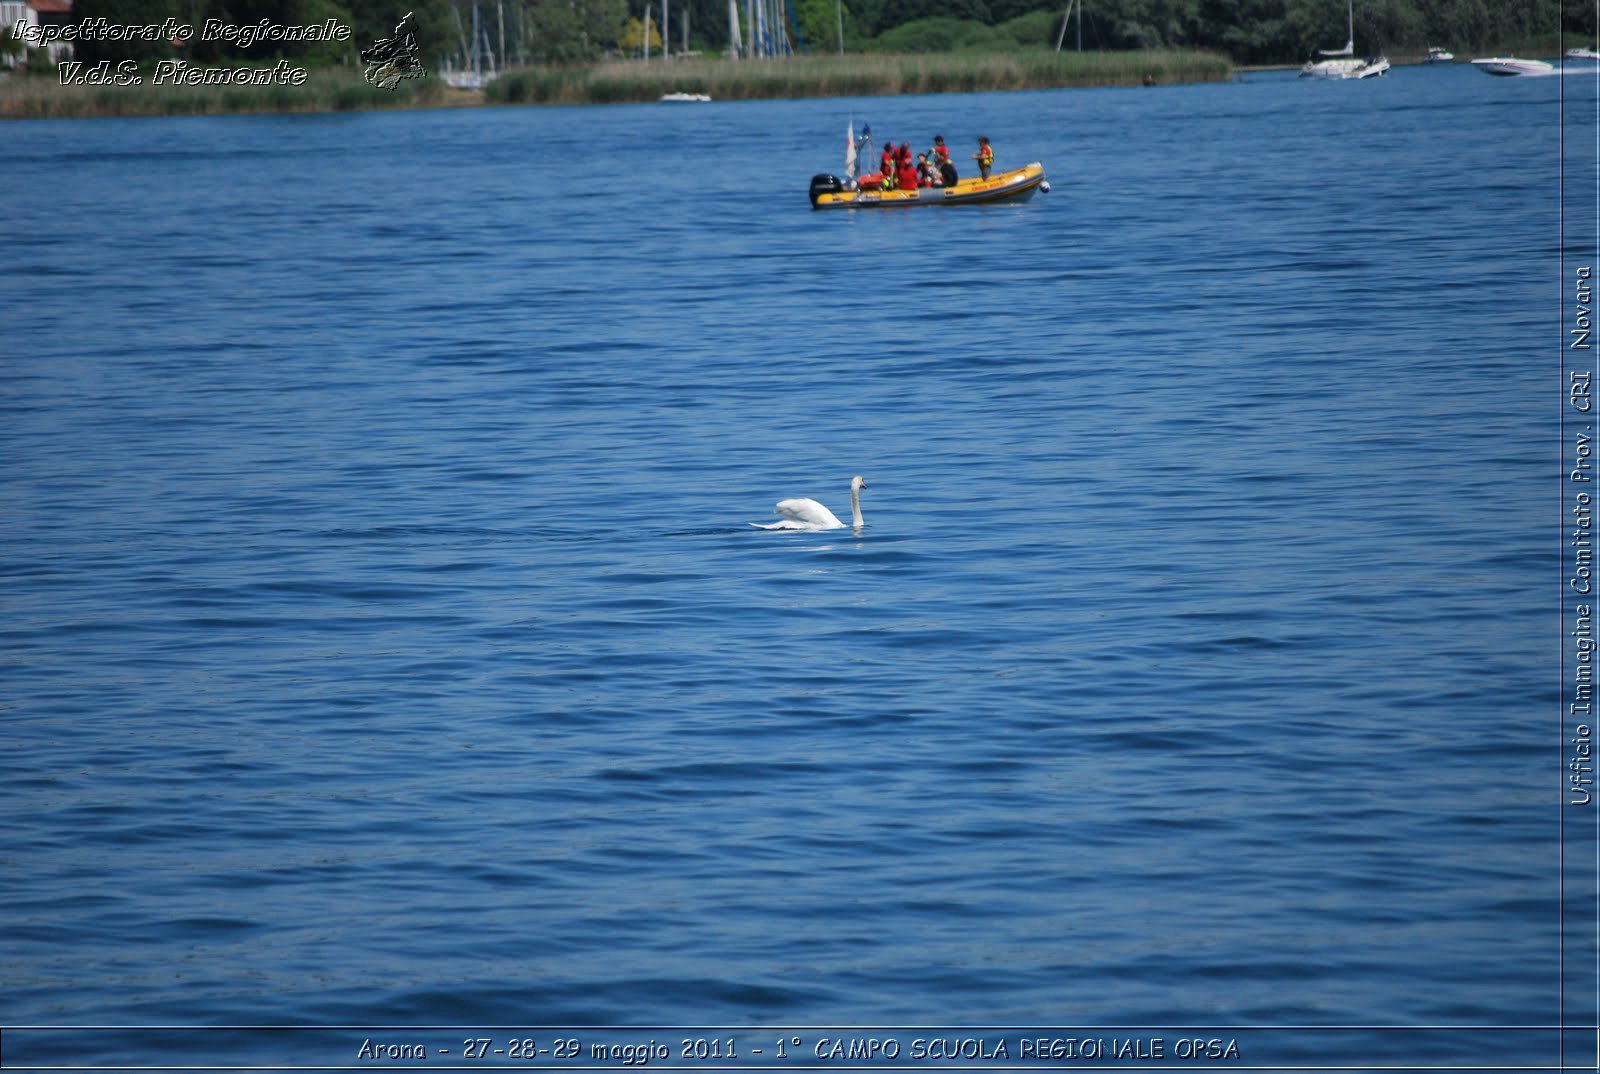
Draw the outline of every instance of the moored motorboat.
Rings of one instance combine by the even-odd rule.
[[[1454,58],[1453,54],[1445,49],[1440,47],[1430,47],[1427,56],[1422,62],[1428,64],[1448,63],[1453,62]]]
[[[852,188],[834,175],[815,175],[811,182],[809,194],[813,209],[853,208],[896,208],[936,205],[978,204],[1027,199],[1037,192],[1048,192],[1049,186],[1041,163],[1035,162],[1020,168],[994,174],[987,179],[963,179],[952,186],[888,190]]]
[[[1488,74],[1499,77],[1521,77],[1551,75],[1555,72],[1554,66],[1546,61],[1511,57],[1492,57],[1472,60],[1472,64],[1480,70]]]

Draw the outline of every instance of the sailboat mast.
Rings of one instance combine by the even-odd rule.
[[[470,49],[464,27],[460,16],[459,9],[456,5],[452,3],[452,13],[460,41],[461,49],[461,60],[464,65],[470,65]]]
[[[479,42],[481,35],[480,13],[478,4],[474,3],[473,10],[473,32],[471,54],[471,63],[474,73],[481,74],[481,60],[479,50]]]

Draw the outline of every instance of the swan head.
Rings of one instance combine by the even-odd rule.
[[[868,487],[866,482],[862,476],[858,474],[853,477],[851,481],[851,487],[852,491],[856,491],[862,488]]]

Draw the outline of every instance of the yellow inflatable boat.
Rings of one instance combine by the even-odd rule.
[[[855,208],[894,208],[933,205],[977,204],[1030,198],[1035,192],[1049,192],[1049,186],[1041,163],[1035,162],[1021,168],[994,174],[988,179],[962,179],[952,187],[925,187],[891,191],[847,189],[843,181],[831,175],[815,175],[811,181],[810,199],[814,209]]]

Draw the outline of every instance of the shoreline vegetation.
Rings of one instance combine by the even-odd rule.
[[[360,71],[347,68],[311,69],[302,85],[237,86],[137,85],[61,85],[52,75],[11,76],[0,80],[0,119],[38,119],[331,112],[367,110],[446,107],[481,103],[481,94],[453,89],[436,78],[411,81],[389,91],[368,85]]]
[[[648,63],[633,60],[511,68],[480,92],[454,89],[433,73],[390,90],[369,86],[358,69],[333,67],[313,68],[302,85],[238,86],[135,85],[62,86],[51,73],[0,77],[0,119],[20,119],[327,112],[529,104],[568,105],[652,102],[669,93],[706,94],[719,101],[1103,87],[1229,81],[1242,72],[1270,67],[1237,67],[1221,53],[1176,49],[1086,52],[1014,49],[1003,52],[877,53],[800,57],[774,61],[739,61],[706,58]]]
[[[663,63],[610,62],[582,68],[543,67],[512,70],[488,85],[485,95],[489,103],[583,104],[655,101],[669,93],[705,94],[717,100],[899,95],[1138,85],[1151,78],[1158,84],[1231,80],[1234,71],[1229,60],[1220,54],[1181,50],[1154,50],[1121,52],[1056,52],[1040,49],[991,53],[895,54],[879,53],[791,58],[779,61],[736,61],[700,59]]]
[[[1119,52],[1060,52],[1029,49],[995,53],[894,54],[874,53],[751,61],[700,58],[670,62],[604,61],[592,64],[529,66],[509,69],[480,92],[453,89],[434,73],[389,90],[368,86],[359,71],[348,68],[312,69],[302,85],[240,86],[123,85],[65,87],[48,74],[0,78],[0,119],[106,117],[318,112],[524,104],[568,105],[654,102],[669,93],[707,94],[718,101],[1119,86],[1231,80],[1234,68],[1225,56],[1207,52],[1165,49]]]

